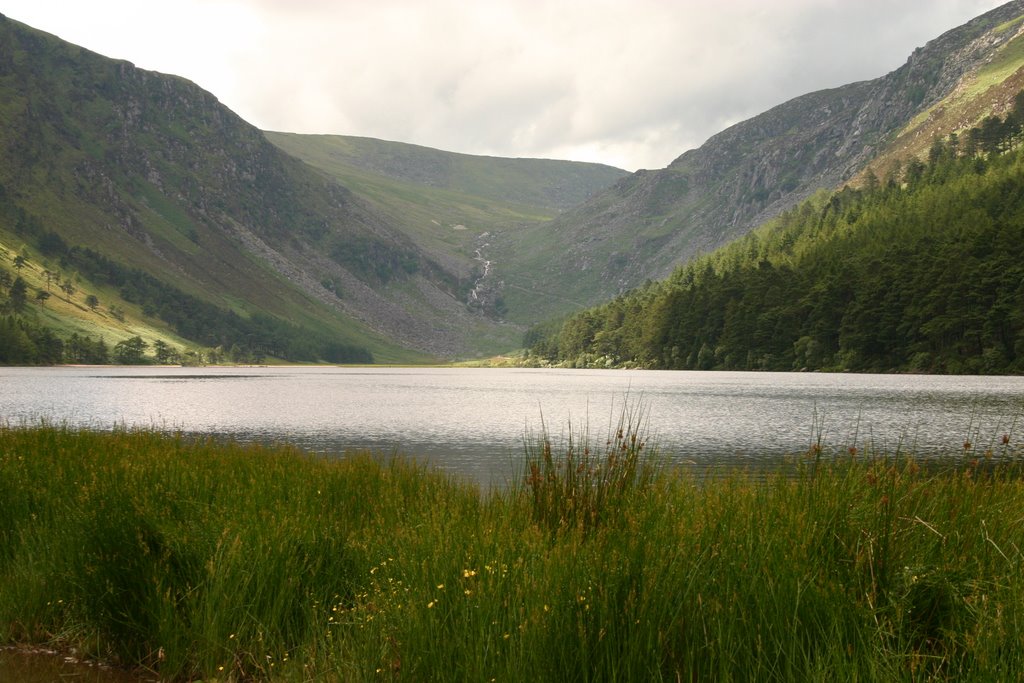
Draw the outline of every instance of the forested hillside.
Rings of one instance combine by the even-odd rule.
[[[666,281],[652,284],[558,323],[533,328],[525,343],[538,359],[581,366],[635,366],[677,369],[904,371],[955,373],[1024,373],[1024,152],[1020,148],[1023,97],[1018,94],[1014,110],[1005,118],[991,117],[963,135],[934,141],[926,161],[913,159],[882,180],[870,175],[864,187],[817,195],[758,230],[720,250],[681,267]]]

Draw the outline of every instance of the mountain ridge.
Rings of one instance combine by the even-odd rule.
[[[50,259],[73,271],[75,248],[87,246],[150,274],[180,298],[197,298],[245,320],[265,314],[295,328],[291,334],[369,348],[382,360],[462,357],[511,349],[528,324],[616,296],[740,235],[819,190],[862,181],[868,167],[882,175],[906,153],[921,155],[924,138],[998,110],[1024,72],[1024,0],[1016,0],[943,34],[912,53],[904,65],[881,77],[802,95],[716,134],[699,148],[682,153],[664,169],[627,174],[611,167],[550,160],[481,157],[355,136],[313,136],[260,131],[220,104],[216,97],[183,78],[144,71],[122,60],[111,60],[9,19],[0,19],[0,197],[0,246],[10,253],[28,249],[35,261]],[[182,316],[169,297],[126,291],[124,283],[100,282],[89,285],[106,296],[120,296],[129,318],[171,335]],[[301,348],[303,344],[278,339],[258,342],[276,349]],[[43,264],[31,271],[39,287]]]
[[[260,132],[220,104],[216,97],[185,79],[137,69],[128,62],[106,58],[10,20],[0,22],[4,37],[0,60],[8,84],[0,153],[10,161],[0,179],[12,200],[70,245],[84,244],[118,256],[122,261],[159,274],[167,281],[231,308],[244,289],[260,287],[258,272],[287,282],[289,276],[264,258],[269,249],[288,262],[334,227],[343,227],[347,235],[403,252],[409,240],[379,221],[340,186],[326,184],[264,140]],[[293,321],[318,326],[325,319],[324,298],[314,287],[265,289],[266,300],[241,307],[253,311],[265,308]],[[350,316],[340,315],[331,332],[346,337],[346,328],[359,328]],[[335,268],[335,275],[351,283],[359,278]],[[352,331],[363,338],[372,330]]]
[[[637,172],[538,230],[558,234],[557,263],[544,262],[539,252],[525,257],[538,277],[535,290],[559,291],[570,300],[593,301],[610,298],[643,282],[667,276],[676,265],[734,239],[820,189],[833,189],[852,179],[915,116],[944,99],[965,74],[1019,34],[1020,24],[1002,32],[996,30],[1024,14],[1024,3],[1015,0],[940,35],[912,53],[904,65],[881,77],[802,95],[719,132],[697,149],[685,151],[663,170]],[[559,278],[561,271],[580,274],[572,283]],[[565,306],[552,305],[547,313],[565,312]],[[518,245],[508,245],[511,258]]]
[[[337,180],[274,146],[265,134],[222,105],[215,96],[184,78],[142,70],[123,60],[112,60],[5,17],[0,18],[0,158],[6,160],[0,174],[5,207],[0,218],[0,241],[11,254],[28,248],[34,261],[60,261],[64,270],[76,271],[67,254],[80,246],[157,276],[164,289],[206,301],[245,318],[261,312],[346,343],[374,347],[383,361],[465,356],[516,345],[520,330],[466,304],[478,277],[472,252],[456,259],[441,249],[425,249],[377,203],[357,194]],[[121,308],[152,336],[171,323],[161,315],[174,302],[138,300],[120,284]],[[61,248],[44,255],[37,244],[44,238]],[[111,299],[110,284],[90,283]],[[68,331],[90,326],[79,320]]]
[[[605,164],[538,158],[517,157],[513,158],[452,152],[414,144],[361,136],[322,134],[302,134],[264,130],[265,135],[275,144],[312,165],[323,168],[327,164],[301,147],[286,141],[300,138],[318,141],[329,159],[398,180],[461,192],[499,201],[565,211],[593,195],[593,188],[626,176],[629,172]],[[502,187],[493,187],[491,178],[500,177],[504,183]]]
[[[676,270],[670,277],[569,317],[564,323],[537,326],[528,334],[530,351],[538,365],[557,363],[574,367],[644,367],[653,369],[884,372],[915,372],[961,374],[1021,374],[1024,370],[1024,195],[1021,178],[1024,171],[1024,90],[1019,90],[1013,107],[1005,116],[986,119],[980,144],[970,136],[949,135],[932,143],[927,162],[906,165],[898,176],[815,196],[737,240]]]

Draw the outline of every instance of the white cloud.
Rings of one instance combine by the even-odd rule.
[[[487,2],[399,0],[146,0],[2,0],[4,14],[106,55],[192,79],[252,123],[266,129],[373,136],[469,153],[569,158],[610,163],[631,169],[660,167],[728,125],[805,92],[879,76],[899,66],[916,46],[999,4],[992,0],[724,0],[494,0]]]

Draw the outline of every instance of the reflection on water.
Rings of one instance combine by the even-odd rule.
[[[0,368],[0,418],[13,425],[46,420],[103,429],[119,425],[140,426],[268,442],[289,441],[317,453],[335,453],[357,447],[422,456],[439,467],[482,482],[502,483],[518,470],[525,436],[546,429],[555,437],[588,425],[592,439],[602,438],[625,404],[644,404],[653,439],[673,461],[703,470],[726,466],[769,467],[784,455],[802,452],[818,438],[841,452],[854,445],[861,451],[902,449],[927,456],[960,452],[963,442],[990,443],[1012,430],[1024,404],[1024,378],[771,373],[419,368],[130,368]]]
[[[72,680],[76,683],[140,683],[156,681],[155,677],[140,676],[108,667],[80,661],[48,650],[6,647],[0,647],[0,681],[14,683],[52,683]]]

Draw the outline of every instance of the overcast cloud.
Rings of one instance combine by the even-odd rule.
[[[903,64],[914,48],[1000,4],[999,0],[435,0],[0,0],[1,13],[110,57],[126,59],[143,68],[184,76],[210,91],[250,123],[267,130],[368,136],[475,154],[598,161],[629,169],[661,167],[722,129],[800,94],[883,75]]]

